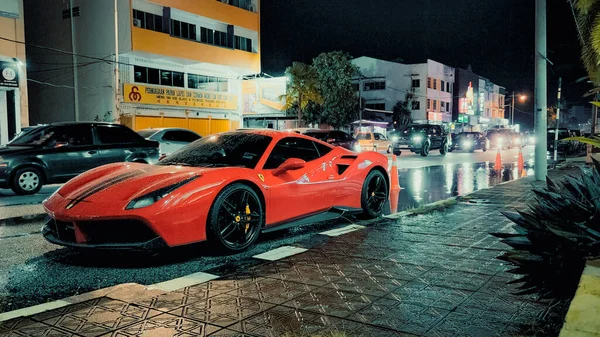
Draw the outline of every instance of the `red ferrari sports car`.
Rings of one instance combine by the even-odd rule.
[[[136,163],[120,163],[105,165],[86,172],[69,181],[43,203],[51,219],[43,227],[44,237],[51,242],[63,246],[144,250],[188,244],[207,240],[220,249],[231,251],[241,251],[255,242],[261,232],[336,218],[348,213],[361,213],[369,217],[377,217],[382,214],[389,192],[388,160],[384,155],[374,152],[355,153],[300,134],[278,131],[247,130],[222,133],[201,139],[173,153],[155,165]]]

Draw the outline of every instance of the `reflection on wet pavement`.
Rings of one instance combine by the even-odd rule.
[[[528,162],[522,171],[515,165],[505,165],[502,171],[494,170],[494,163],[487,162],[481,163],[456,164],[407,169],[400,169],[398,173],[401,189],[399,193],[397,212],[421,206],[452,197],[464,195],[476,191],[489,188],[504,182],[515,180],[525,176],[534,175],[533,166]]]

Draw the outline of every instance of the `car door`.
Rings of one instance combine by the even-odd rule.
[[[347,149],[352,149],[353,141],[353,140],[350,136],[350,135],[342,131],[333,131],[332,134],[333,136],[336,140],[336,144]]]
[[[164,132],[160,141],[161,145],[161,154],[165,154],[168,155],[178,150],[192,142],[201,138],[198,134],[185,130],[168,130]]]
[[[431,144],[431,148],[441,148],[443,140],[443,137],[440,126],[432,126],[429,128]]]
[[[67,126],[60,126],[52,127],[46,131],[46,139],[43,145],[43,149],[38,157],[47,165],[46,173],[48,181],[65,181],[97,166],[100,161],[100,155],[97,146],[94,142],[91,124],[74,124]]]
[[[332,204],[331,191],[332,186],[335,182],[333,163],[326,162],[320,159],[326,154],[324,150],[319,151],[313,141],[297,137],[287,137],[278,141],[270,153],[260,173],[264,178],[264,183],[270,187],[270,200],[267,211],[269,215],[269,223],[278,223],[302,216],[312,214],[330,208]],[[289,158],[296,158],[304,160],[307,164],[301,169],[288,171],[278,176],[274,175],[274,171]],[[319,144],[330,151],[329,147]]]
[[[158,157],[158,148],[150,148],[147,141],[139,135],[127,127],[119,125],[103,124],[99,124],[95,126],[95,132],[99,146],[102,165],[112,163],[138,160],[148,162],[153,161],[148,158],[154,155],[151,153],[156,152],[156,157]]]
[[[375,142],[376,148],[377,146],[377,151],[381,152],[382,151],[387,151],[391,144],[387,137],[384,135],[380,133],[374,133]]]

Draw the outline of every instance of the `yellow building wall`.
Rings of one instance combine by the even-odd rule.
[[[25,40],[23,9],[23,1],[19,0],[19,6],[20,16],[17,18],[0,17],[0,35],[4,38],[12,40],[24,42]],[[29,125],[28,101],[27,78],[27,71],[26,66],[20,67],[19,75],[20,109],[21,125],[25,126]],[[0,56],[7,58],[16,58],[24,64],[26,63],[26,52],[24,44],[0,40]]]
[[[259,32],[260,30],[260,17],[258,13],[251,12],[237,7],[213,0],[152,0],[153,3],[168,7],[169,7],[199,15],[244,28]]]
[[[202,136],[233,130],[239,128],[239,121],[232,121],[228,119],[194,118],[161,117],[149,116],[141,116],[129,117],[123,116],[121,119],[121,124],[125,125],[136,131],[151,128],[161,128],[170,127],[188,129],[196,132]]]
[[[244,51],[225,48],[172,37],[166,34],[136,27],[132,27],[132,50],[191,60],[240,68],[251,70],[258,73],[261,68],[259,53],[252,53]],[[211,1],[218,4],[218,1]]]

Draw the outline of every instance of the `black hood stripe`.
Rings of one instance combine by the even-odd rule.
[[[131,172],[125,173],[112,178],[105,181],[84,191],[75,197],[73,199],[65,208],[69,209],[73,207],[87,198],[96,193],[104,189],[124,181],[140,175],[146,171],[138,170]]]

